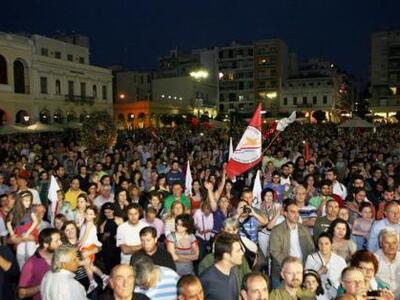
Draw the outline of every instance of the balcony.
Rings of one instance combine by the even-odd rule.
[[[68,94],[70,95],[65,95],[65,101],[68,102],[77,103],[82,105],[86,104],[93,105],[95,100],[95,97],[91,96],[76,95],[72,95]]]

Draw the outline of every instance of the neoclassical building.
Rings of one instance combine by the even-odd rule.
[[[88,39],[80,35],[62,37],[58,39],[54,39],[38,35],[25,36],[0,32],[0,116],[3,124],[18,124],[27,125],[40,121],[44,123],[58,123],[77,122],[81,121],[90,113],[96,111],[106,111],[112,115],[112,75],[110,70],[96,66],[90,65]]]

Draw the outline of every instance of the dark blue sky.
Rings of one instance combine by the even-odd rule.
[[[400,0],[278,0],[274,1],[266,0],[205,0],[201,1],[179,0],[147,0],[142,1],[128,0],[12,0],[4,0],[1,6],[0,31],[26,31],[51,36],[58,30],[68,33],[74,31],[88,35],[91,40],[92,62],[105,66],[115,63],[120,63],[133,68],[153,68],[157,67],[159,57],[177,46],[186,49],[198,48],[224,44],[233,40],[242,41],[280,37],[287,43],[290,52],[295,52],[302,58],[321,56],[332,60],[362,81],[366,81],[368,74],[369,40],[372,31],[393,28],[400,28]]]

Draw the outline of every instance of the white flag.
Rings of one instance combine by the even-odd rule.
[[[279,120],[277,126],[277,130],[282,132],[283,131],[284,131],[287,126],[292,123],[296,120],[296,111],[294,111],[288,118],[284,118]]]
[[[230,138],[229,149],[228,162],[232,157],[234,152],[233,147],[233,140],[231,136]],[[236,181],[236,176],[233,176],[231,179],[231,180],[234,184]]]
[[[57,199],[57,191],[61,190],[54,176],[52,175],[51,174],[50,183],[50,184],[48,192],[48,198],[51,202],[50,207],[50,219],[52,225],[53,223],[56,212],[57,204],[58,197]]]
[[[231,159],[234,152],[233,149],[233,144],[232,137],[230,137],[229,147],[229,151],[228,160],[229,160]]]
[[[262,199],[261,198],[262,187],[261,182],[261,174],[260,170],[258,170],[254,181],[253,190],[253,199],[252,206],[258,209],[260,209]]]
[[[185,181],[185,194],[186,196],[190,196],[192,193],[192,181],[193,181],[191,172],[190,167],[189,161],[187,161],[187,165]]]

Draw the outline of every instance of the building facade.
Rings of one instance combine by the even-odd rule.
[[[6,33],[0,33],[0,112],[5,123],[10,124],[22,124],[27,125],[40,121],[44,123],[65,123],[69,121],[82,121],[87,114],[96,111],[106,111],[112,115],[112,76],[110,70],[89,64],[89,48],[74,44],[38,35],[24,36]]]
[[[301,64],[297,74],[293,74],[289,77],[280,97],[280,112],[290,113],[295,110],[304,114],[307,119],[312,120],[313,113],[320,110],[325,112],[326,119],[330,121],[339,121],[342,114],[347,114],[351,109],[356,96],[356,86],[352,77],[340,71],[335,63],[317,58],[312,58]]]
[[[391,30],[393,31],[374,32],[371,37],[370,62],[370,86],[369,88],[371,96],[369,103],[369,108],[374,115],[379,115],[385,117],[393,116],[398,111],[400,111],[400,30]]]
[[[116,73],[116,84],[117,88],[114,107],[114,117],[120,128],[140,128],[150,126],[163,126],[163,121],[164,116],[174,117],[178,115],[190,115],[201,116],[205,114],[216,116],[217,92],[217,68],[215,64],[217,52],[215,49],[198,49],[187,52],[175,49],[171,51],[169,55],[160,58],[160,68],[153,73],[132,71],[120,72]],[[134,80],[135,75],[138,78],[146,78],[139,83]]]
[[[233,112],[248,113],[253,111],[258,102],[262,102],[265,108],[274,116],[278,113],[280,104],[279,100],[282,89],[286,81],[288,72],[288,56],[286,44],[282,40],[276,39],[264,40],[242,45],[234,42],[227,46],[220,47],[218,59],[219,77],[219,109],[221,113],[229,113]]]

